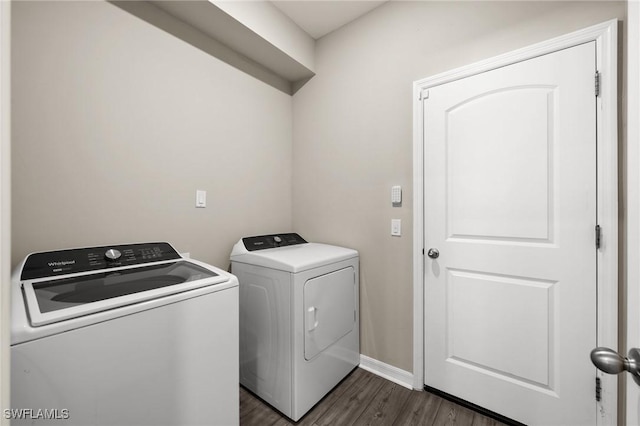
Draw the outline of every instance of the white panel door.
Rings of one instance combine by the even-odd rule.
[[[597,423],[594,393],[595,370],[588,355],[596,343],[596,169],[596,103],[594,81],[596,57],[595,42],[591,42],[431,88],[424,101],[425,227],[425,247],[439,250],[439,258],[425,258],[425,384],[529,425],[587,425]]]

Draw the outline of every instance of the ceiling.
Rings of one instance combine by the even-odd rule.
[[[272,3],[312,37],[317,39],[335,30],[365,14],[386,2],[386,0],[276,0],[272,0]]]

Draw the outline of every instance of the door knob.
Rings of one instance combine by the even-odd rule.
[[[430,248],[427,253],[428,256],[433,259],[437,259],[439,256],[439,251],[435,248]]]
[[[611,349],[603,347],[599,347],[591,350],[591,359],[594,365],[603,372],[610,374],[618,374],[625,370],[631,373],[634,380],[640,386],[640,349],[636,348],[632,348],[629,350],[628,357],[624,357]]]

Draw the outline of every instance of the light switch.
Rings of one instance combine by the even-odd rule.
[[[392,219],[391,222],[391,235],[394,236],[401,236],[401,220],[399,219]]]
[[[196,208],[205,208],[206,206],[206,191],[204,190],[196,190]]]

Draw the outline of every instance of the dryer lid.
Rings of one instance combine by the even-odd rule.
[[[336,246],[318,243],[306,243],[252,251],[247,250],[241,239],[234,247],[230,257],[231,261],[241,263],[270,268],[289,272],[296,273],[345,260],[358,257],[358,252],[352,249]]]

